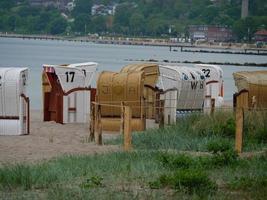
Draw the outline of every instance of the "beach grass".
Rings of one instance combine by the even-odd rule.
[[[266,199],[267,191],[267,155],[265,137],[265,116],[254,117],[258,122],[253,131],[259,134],[249,133],[250,128],[245,128],[245,150],[251,153],[248,157],[239,157],[234,150],[234,115],[230,112],[216,112],[213,116],[201,114],[195,114],[178,120],[177,124],[160,129],[153,129],[140,133],[133,133],[133,145],[134,149],[130,152],[115,152],[103,154],[87,155],[67,155],[47,161],[41,161],[35,164],[25,163],[10,165],[5,165],[0,168],[0,199],[131,199]],[[122,137],[103,142],[114,144],[122,144]],[[247,127],[252,126],[247,123]],[[262,152],[253,152],[258,150]]]
[[[259,199],[264,199],[267,191],[267,155],[265,154],[249,158],[243,158],[235,157],[233,161],[229,162],[218,163],[215,155],[207,156],[194,156],[177,153],[164,152],[160,151],[137,151],[129,153],[121,152],[90,156],[66,156],[50,161],[37,164],[22,164],[2,167],[0,170],[0,197],[4,199],[6,198],[17,199],[93,199],[175,199],[179,198],[190,199],[233,199],[237,197],[242,198],[247,197],[253,199],[254,195]]]
[[[220,111],[213,114],[213,116],[206,114],[192,114],[187,117],[178,119],[176,125],[165,126],[164,128],[156,129],[150,129],[143,132],[133,133],[132,137],[132,141],[134,149],[145,150],[149,150],[172,149],[182,151],[207,151],[207,144],[212,141],[216,141],[227,142],[234,146],[235,138],[235,117],[232,111]],[[254,151],[258,151],[267,148],[267,112],[251,112],[245,114],[244,137],[243,151],[247,152]],[[106,144],[122,144],[123,138],[121,136],[116,139],[105,141]]]

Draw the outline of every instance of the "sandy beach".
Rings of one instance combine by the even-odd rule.
[[[105,145],[99,146],[94,143],[89,141],[89,124],[64,124],[64,125],[53,122],[42,122],[42,111],[38,110],[31,110],[30,134],[21,136],[0,136],[0,166],[5,164],[12,163],[12,164],[17,163],[25,162],[29,163],[52,159],[64,155],[88,155],[118,151],[121,150],[120,146],[112,145]],[[107,139],[116,137],[120,134],[108,133],[103,132],[103,139]],[[228,110],[232,108],[232,101],[225,101],[222,109]]]
[[[47,160],[58,156],[65,155],[79,155],[81,154],[86,155],[103,153],[115,151],[119,151],[121,147],[109,145],[98,146],[93,142],[89,141],[89,124],[67,124],[63,125],[52,122],[42,122],[42,115],[41,111],[33,110],[31,113],[30,134],[22,136],[0,136],[0,165],[11,163],[32,162],[37,162],[43,160]],[[105,135],[104,133],[103,138],[114,137],[114,135]]]

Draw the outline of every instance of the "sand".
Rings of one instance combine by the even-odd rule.
[[[38,162],[44,160],[48,160],[59,156],[72,154],[79,155],[89,155],[98,153],[104,153],[116,151],[120,151],[120,147],[113,145],[108,145],[98,146],[93,142],[89,141],[89,124],[67,124],[63,125],[52,122],[42,122],[42,112],[34,110],[31,113],[30,134],[22,136],[0,136],[0,165],[4,165],[10,163],[19,163],[28,162],[26,163]],[[112,136],[105,134],[103,136],[104,139]]]
[[[25,162],[29,163],[52,159],[64,155],[88,155],[118,151],[121,151],[121,147],[114,145],[105,145],[99,146],[94,143],[89,141],[89,124],[67,124],[63,125],[52,122],[42,122],[42,112],[37,110],[32,110],[31,113],[30,134],[22,136],[0,136],[0,166],[5,164],[12,163],[12,164],[17,163]],[[222,109],[228,110],[232,109],[232,101],[225,101]],[[109,134],[103,134],[103,140],[118,136],[118,134]]]

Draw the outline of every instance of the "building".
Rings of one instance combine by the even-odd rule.
[[[97,15],[105,16],[106,15],[115,15],[117,4],[111,5],[106,5],[108,6],[101,4],[94,4],[91,8],[91,14],[92,16]]]
[[[267,30],[261,30],[257,31],[254,35],[255,37],[255,41],[258,42],[266,42],[267,44]]]
[[[73,1],[68,2],[66,6],[66,7],[68,11],[72,11],[76,5],[75,2],[75,0],[71,0]]]
[[[30,0],[28,1],[30,6],[37,7],[54,7],[60,10],[64,10],[68,9],[68,3],[73,2],[75,1],[72,0]]]
[[[233,40],[233,35],[232,30],[225,26],[206,25],[190,25],[188,28],[189,36],[192,41],[200,40],[205,41],[221,42],[225,42]]]

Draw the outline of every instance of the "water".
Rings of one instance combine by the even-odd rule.
[[[123,66],[132,62],[126,60],[130,59],[135,60],[145,59],[144,60],[152,59],[159,60],[182,61],[222,62],[239,63],[243,63],[247,62],[254,63],[267,63],[267,56],[244,55],[222,54],[197,53],[183,52],[170,52],[168,47],[133,46],[121,45],[109,45],[86,43],[63,41],[29,40],[6,38],[0,38],[0,67],[29,67],[29,84],[28,95],[30,96],[32,109],[41,109],[42,101],[41,77],[42,67],[43,64],[63,64],[84,62],[93,61],[99,63],[99,71],[107,70],[110,71],[119,71]],[[224,72],[225,94],[225,100],[232,100],[232,95],[236,90],[232,76],[232,73],[236,71],[267,70],[267,68],[261,67],[227,66],[222,66]]]

